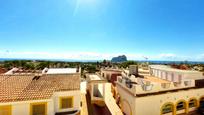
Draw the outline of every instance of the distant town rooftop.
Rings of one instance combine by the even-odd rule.
[[[119,69],[109,68],[104,68],[100,70],[104,71],[117,72],[121,72],[123,71]]]
[[[93,74],[95,75],[89,75],[90,80],[101,80],[101,78],[97,75]]]
[[[98,81],[105,82],[106,80],[99,75],[95,74],[89,74],[85,75],[87,76],[87,81],[90,82],[97,82]]]
[[[78,72],[77,68],[45,68],[42,72],[42,73],[51,74],[67,74],[78,73],[77,70]]]
[[[15,75],[20,74],[30,74],[41,73],[41,70],[26,70],[22,68],[17,68],[16,67],[12,68],[12,69],[8,71],[3,73],[5,75],[14,75],[17,74]]]

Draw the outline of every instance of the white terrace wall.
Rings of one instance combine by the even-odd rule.
[[[121,103],[127,103],[124,105],[122,105],[122,111],[128,115],[160,115],[161,109],[161,108],[165,103],[169,102],[174,103],[174,106],[180,100],[184,100],[188,103],[191,98],[196,98],[199,102],[199,98],[204,97],[204,88],[200,89],[181,90],[180,90],[176,92],[171,92],[163,94],[154,95],[150,96],[139,97],[135,97],[130,93],[125,90],[119,86],[117,86],[117,90],[121,98]]]
[[[123,72],[119,71],[113,71],[115,70],[111,71],[101,70],[101,76],[107,79],[108,80],[110,80],[112,74],[121,74]]]
[[[47,104],[47,115],[53,115],[57,112],[61,112],[75,110],[80,110],[80,103],[81,99],[80,94],[80,90],[78,91],[69,91],[59,92],[55,92],[52,98],[51,99],[43,100],[27,101],[14,102],[6,103],[0,103],[0,106],[5,105],[11,105],[12,107],[12,115],[30,115],[30,104],[35,103],[39,103],[46,102]],[[60,97],[65,97],[67,96],[72,96],[74,99],[74,105],[73,103],[74,108],[66,109],[61,110],[59,107],[59,101]]]
[[[204,88],[200,89],[197,89],[185,90],[172,93],[168,93],[157,95],[142,97],[136,97],[135,100],[136,105],[139,105],[134,108],[136,112],[132,115],[160,115],[161,109],[161,108],[165,103],[170,102],[174,103],[174,106],[180,100],[184,100],[188,103],[191,98],[195,98],[199,101],[200,98],[204,96]]]
[[[128,90],[123,88],[117,84],[116,87],[117,87],[117,91],[119,94],[122,106],[122,112],[126,113],[128,115],[134,115],[135,112],[136,114],[136,109],[133,108],[136,108],[135,98],[136,100],[135,96],[131,95],[129,92],[126,91]]]
[[[11,105],[12,107],[12,115],[30,115],[30,104],[33,103],[38,103],[47,102],[47,114],[50,115],[54,115],[54,106],[53,101],[49,99],[50,100],[44,100],[28,101],[18,102],[4,103],[0,103],[0,106],[5,105]]]
[[[74,110],[80,110],[80,106],[81,98],[80,93],[81,95],[80,90],[75,90],[77,91],[69,91],[59,92],[55,92],[53,96],[54,104],[54,111],[57,112],[71,111]],[[74,105],[73,103],[74,108],[66,109],[60,109],[60,105],[58,104],[60,104],[59,99],[60,101],[60,97],[68,97],[70,96],[74,98]]]

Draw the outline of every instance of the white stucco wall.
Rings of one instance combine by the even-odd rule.
[[[24,101],[8,103],[0,103],[0,107],[2,105],[11,105],[12,107],[12,115],[30,115],[30,104],[35,103],[47,102],[47,115],[53,115],[57,112],[61,112],[75,110],[80,110],[80,105],[81,99],[80,94],[80,90],[78,91],[72,91],[58,92],[54,93],[54,94],[51,99],[43,100],[28,101]],[[59,97],[64,97],[66,96],[73,96],[74,98],[74,105],[73,103],[74,108],[60,110],[59,107]]]
[[[12,107],[12,115],[30,115],[30,104],[32,103],[36,103],[47,102],[47,114],[50,115],[54,115],[54,109],[53,100],[49,100],[51,99],[47,100],[43,100],[27,101],[18,102],[6,103],[1,103],[0,106],[3,105],[11,105]]]
[[[57,112],[62,112],[75,110],[79,110],[80,108],[80,106],[81,98],[80,93],[81,95],[80,90],[76,91],[69,91],[59,92],[55,92],[53,96],[54,104],[54,111]],[[60,101],[59,103],[60,97],[66,97],[67,96],[73,96],[74,98],[74,105],[73,103],[74,108],[64,109],[60,109],[60,104],[59,106]]]
[[[125,105],[122,104],[122,111],[128,115],[128,113],[136,113],[135,112],[134,106],[135,107],[136,107],[135,98],[134,96],[128,93],[126,92],[128,91],[126,91],[122,88],[121,87],[116,85],[117,87],[117,92],[118,92],[120,96],[120,100],[123,101],[124,101],[124,100],[128,102],[129,103],[128,107],[125,103]],[[131,114],[133,115],[135,114]]]
[[[170,102],[174,103],[175,106],[178,101],[183,99],[188,102],[190,99],[191,98],[196,98],[198,100],[202,97],[204,96],[204,88],[200,89],[193,89],[185,91],[180,91],[172,93],[169,93],[157,95],[152,96],[140,97],[135,98],[135,101],[136,105],[140,105],[135,108],[137,113],[132,115],[150,115],[148,114],[155,115],[160,115],[160,112],[162,105],[168,102]],[[145,108],[146,106],[145,110],[144,112],[144,106]],[[191,108],[190,110],[192,110]]]
[[[121,74],[121,72],[119,71],[111,71],[101,70],[101,75],[105,78],[108,80],[112,79],[111,78],[111,75],[114,74]],[[105,76],[103,76],[103,75],[104,75]]]
[[[12,109],[13,111],[12,110],[13,115],[29,115],[30,109],[30,104],[28,103],[19,103],[18,104],[14,104],[12,105]]]
[[[181,91],[170,93],[170,92],[168,93],[156,95],[140,97],[135,97],[130,94],[122,88],[121,88],[117,86],[117,90],[120,96],[121,96],[121,100],[126,99],[131,107],[132,111],[132,115],[160,115],[160,112],[161,108],[165,103],[170,102],[174,103],[175,106],[176,104],[179,100],[183,99],[188,102],[190,99],[191,98],[195,98],[198,100],[202,97],[204,96],[204,88],[200,89],[199,89],[181,90]],[[128,106],[124,106],[124,109],[128,110]],[[192,110],[196,109],[194,107],[193,109],[189,109],[189,111]],[[130,115],[125,112],[127,111],[123,111],[128,115]]]
[[[191,79],[204,79],[203,73],[201,72],[197,72],[191,71],[193,72],[188,71],[190,72],[185,72],[185,70],[183,71],[170,71],[162,70],[151,68],[150,72],[151,71],[152,71],[152,75],[157,77],[159,78],[166,79],[166,72],[167,74],[167,80],[175,82],[181,82],[179,81],[179,76],[181,76],[181,79],[180,80]],[[174,78],[172,81],[171,75],[172,77],[172,73],[173,73]]]
[[[204,79],[203,73],[201,72],[197,73],[189,73],[184,75],[184,78],[187,79]]]

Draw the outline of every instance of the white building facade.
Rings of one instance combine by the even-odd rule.
[[[80,75],[79,71],[74,73],[64,74],[65,73],[59,74],[47,74],[39,76],[34,75],[26,75],[28,74],[23,75],[21,74],[17,75],[13,75],[5,76],[7,75],[0,76],[0,115],[64,115],[68,114],[73,115],[78,115],[80,114],[81,106],[81,102],[80,79]]]
[[[134,76],[133,75],[129,76],[124,73],[119,77],[116,83],[117,91],[117,93],[120,98],[120,103],[122,111],[127,115],[169,115],[186,114],[193,111],[197,110],[198,107],[202,104],[204,104],[204,84],[202,85],[204,78],[203,76],[199,76],[193,79],[189,79],[191,78],[191,76],[187,74],[187,72],[182,76],[181,80],[175,79],[177,80],[168,79],[168,75],[167,74],[167,79],[163,79],[160,77],[162,72],[155,71],[152,75],[147,76],[144,76],[144,78],[138,78]],[[173,71],[169,72],[171,76],[172,72],[176,77],[176,74],[181,74]],[[200,75],[200,73],[198,73],[194,72],[195,76]],[[154,69],[150,69],[150,71],[154,71],[155,70]],[[151,76],[156,74],[158,76]]]

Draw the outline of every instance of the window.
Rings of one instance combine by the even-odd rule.
[[[168,77],[168,73],[166,72],[165,78],[167,81]]]
[[[106,78],[109,82],[110,80],[110,74],[106,74]]]
[[[64,109],[73,108],[73,97],[61,97],[60,100],[60,109]]]
[[[178,81],[181,82],[182,76],[183,75],[179,75],[178,77]]]
[[[204,98],[203,96],[200,100],[200,107],[202,107],[203,109],[204,105]]]
[[[11,105],[6,105],[8,106],[0,106],[0,115],[11,115],[12,113],[11,109]]]
[[[185,109],[185,105],[184,107],[185,103],[183,101],[181,102],[179,102],[176,107],[178,109],[176,110],[181,110]]]
[[[173,112],[173,105],[171,104],[167,104],[163,106],[162,110],[162,114],[170,113]]]
[[[184,81],[184,85],[186,86],[190,86],[191,85],[191,81]]]
[[[174,73],[172,73],[171,76],[171,78],[172,76],[171,81],[174,81]]]
[[[32,103],[30,106],[30,115],[47,115],[47,103]]]
[[[189,102],[189,108],[196,107],[197,105],[197,100],[195,99],[191,99]]]
[[[161,77],[163,80],[163,72],[161,70]]]
[[[165,89],[170,88],[170,85],[172,84],[168,83],[161,83],[161,87]]]

